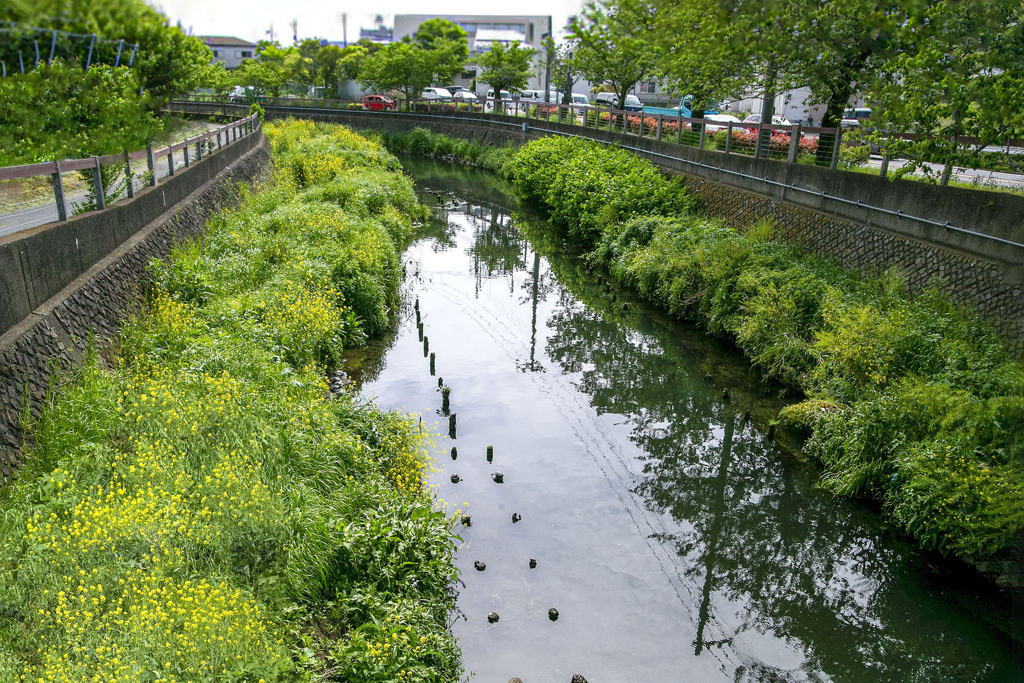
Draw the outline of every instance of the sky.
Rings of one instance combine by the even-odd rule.
[[[581,4],[580,0],[496,0],[484,4],[476,0],[437,0],[433,3],[426,3],[421,0],[382,0],[372,3],[343,0],[336,2],[321,0],[248,0],[244,3],[227,0],[146,0],[169,17],[172,23],[180,22],[184,30],[195,35],[232,36],[253,41],[269,38],[269,29],[273,26],[276,40],[285,45],[292,43],[291,21],[296,19],[298,39],[313,37],[339,41],[343,39],[342,14],[347,13],[347,37],[351,43],[359,38],[359,27],[372,28],[376,14],[383,15],[385,26],[393,26],[393,14],[503,14],[552,16],[557,36],[570,15],[577,13]]]

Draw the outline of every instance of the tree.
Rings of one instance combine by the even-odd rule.
[[[65,64],[58,61],[48,67],[44,65],[23,74],[11,74],[0,80],[0,166],[30,163],[45,160],[102,155],[140,148],[161,129],[160,123],[148,108],[146,98],[140,95],[138,75],[128,68],[100,65],[85,72],[78,63]]]
[[[142,87],[153,96],[155,107],[162,101],[200,86],[206,74],[206,68],[212,60],[212,52],[199,38],[187,36],[178,28],[169,25],[167,18],[140,0],[14,0],[0,4],[0,20],[16,22],[28,26],[87,34],[95,33],[98,37],[109,40],[123,39],[129,44],[140,44],[133,65],[140,77]],[[116,52],[112,52],[98,61],[106,60],[112,65]]]
[[[573,60],[578,70],[593,83],[606,83],[612,87],[618,99],[618,108],[624,108],[625,97],[634,86],[654,73],[658,50],[650,39],[655,29],[654,13],[651,6],[642,0],[589,0],[582,11],[582,18],[574,20],[570,25],[569,42],[572,47]]]
[[[944,163],[941,184],[948,183],[953,165],[969,146],[977,156],[988,145],[1001,145],[1011,139],[1024,137],[1024,9],[1016,0],[937,0],[921,11],[915,6],[906,7],[896,36],[897,56],[883,68],[869,99],[874,109],[871,120],[880,129],[871,137],[891,151],[917,160],[906,172],[922,165],[923,160]],[[931,136],[914,140],[889,139],[888,131],[911,132]],[[960,136],[971,136],[976,140],[970,144]]]
[[[336,46],[328,45],[317,52],[313,59],[313,67],[316,84],[325,88],[326,95],[330,98],[340,98],[339,81],[355,80],[359,77],[361,64],[368,54],[367,49],[360,45],[351,45],[343,49]]]
[[[575,84],[584,76],[573,57],[571,44],[555,45],[551,36],[545,36],[543,43],[545,48],[551,56],[551,77],[557,88],[561,88],[563,92],[562,103],[567,105],[572,103],[572,91]]]
[[[479,76],[480,80],[491,85],[495,95],[494,112],[502,112],[501,89],[515,91],[524,89],[532,72],[532,60],[535,49],[520,47],[519,41],[514,41],[508,46],[500,42],[492,43],[490,50],[479,55],[476,60],[482,71]]]
[[[433,81],[439,83],[449,83],[464,69],[468,54],[467,32],[459,26],[445,19],[435,18],[421,23],[414,36],[414,44],[433,54],[434,68]]]
[[[240,85],[252,88],[255,95],[262,97],[270,96],[274,97],[279,96],[281,89],[287,81],[287,72],[283,64],[272,60],[257,59],[244,59],[242,63],[234,72],[235,81]]]
[[[724,99],[742,95],[757,77],[757,52],[753,49],[755,32],[745,23],[734,19],[720,0],[689,0],[681,4],[675,0],[652,0],[658,27],[652,38],[658,46],[658,71],[668,89],[677,97],[692,96],[691,107],[695,117],[701,118],[704,111]]]
[[[426,87],[433,81],[436,69],[437,52],[427,50],[410,42],[396,42],[387,45],[375,54],[366,57],[362,62],[359,82],[367,87],[382,91],[397,90],[405,96],[406,106]]]

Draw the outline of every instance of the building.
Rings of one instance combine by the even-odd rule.
[[[258,44],[237,38],[225,36],[200,36],[199,38],[213,51],[213,63],[221,62],[227,70],[239,67],[244,59],[250,59],[255,57]]]
[[[487,51],[496,41],[507,44],[514,41],[535,49],[533,74],[528,81],[527,89],[543,89],[546,69],[546,52],[542,43],[544,37],[552,33],[552,16],[492,15],[399,15],[394,16],[394,37],[399,40],[405,36],[413,36],[423,22],[436,18],[446,19],[462,27],[468,33],[469,60],[466,69],[454,83],[437,85],[458,85],[473,89],[479,95],[485,95],[488,88],[486,83],[477,83],[478,68],[473,62],[474,56]]]
[[[374,43],[385,44],[393,42],[393,30],[389,27],[377,27],[370,29],[360,28],[359,40],[367,40]]]

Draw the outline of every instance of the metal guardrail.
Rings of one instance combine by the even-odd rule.
[[[260,128],[258,116],[254,114],[224,126],[159,149],[150,146],[138,151],[79,159],[61,160],[16,166],[0,167],[0,181],[29,178],[47,175],[51,176],[58,220],[65,221],[70,215],[62,177],[63,173],[74,171],[92,170],[93,188],[97,210],[106,209],[105,192],[101,170],[104,165],[123,164],[128,199],[134,197],[135,187],[131,162],[146,159],[148,170],[148,185],[154,186],[158,184],[157,161],[166,157],[169,176],[173,176],[178,168],[184,168],[240,138],[255,132]],[[180,151],[182,156],[182,166],[176,167],[174,154]],[[190,159],[189,148],[194,148],[194,159]]]
[[[939,221],[861,202],[820,191],[813,190],[726,168],[621,143],[569,132],[543,126],[544,118],[529,119],[520,117],[518,121],[507,121],[503,115],[470,116],[471,112],[448,110],[440,110],[435,107],[434,112],[373,112],[382,116],[457,120],[461,122],[495,124],[506,126],[527,132],[531,129],[554,135],[583,138],[609,145],[613,145],[635,153],[675,162],[723,174],[826,199],[873,212],[918,223],[1016,248],[1024,248],[1024,244]],[[364,112],[360,109],[310,106],[307,102],[316,103],[321,101],[293,98],[275,98],[264,101],[265,105],[290,107],[298,110],[342,112]],[[547,105],[553,110],[574,109],[566,105]],[[779,128],[766,124],[749,124],[748,127]],[[841,133],[841,129],[818,129],[807,130]],[[612,114],[638,114],[611,109]],[[592,107],[588,109],[609,113],[609,109]],[[629,135],[628,131],[609,128],[608,130]],[[793,154],[790,150],[788,162],[795,163],[792,159]],[[665,142],[660,136],[653,139]],[[222,101],[208,103],[222,105]],[[547,123],[560,123],[548,119]]]

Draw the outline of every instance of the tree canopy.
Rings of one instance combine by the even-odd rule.
[[[165,17],[141,0],[9,0],[0,4],[0,20],[14,22],[20,25],[78,33],[95,34],[104,39],[113,40],[124,39],[128,44],[139,43],[139,50],[134,63],[142,88],[159,101],[193,90],[204,82],[212,57],[212,52],[199,38],[187,36],[178,28],[170,25]]]
[[[520,47],[519,41],[514,41],[507,46],[500,42],[494,42],[489,50],[477,56],[476,61],[482,70],[478,79],[490,85],[494,92],[496,113],[501,111],[501,90],[518,91],[525,88],[532,71],[532,60],[535,50],[531,48]]]
[[[653,6],[644,0],[589,0],[584,7],[580,17],[570,24],[569,43],[573,61],[579,71],[592,83],[605,83],[612,87],[618,99],[618,107],[623,109],[626,95],[637,83],[651,76],[655,71],[657,53],[651,39],[656,26]]]

